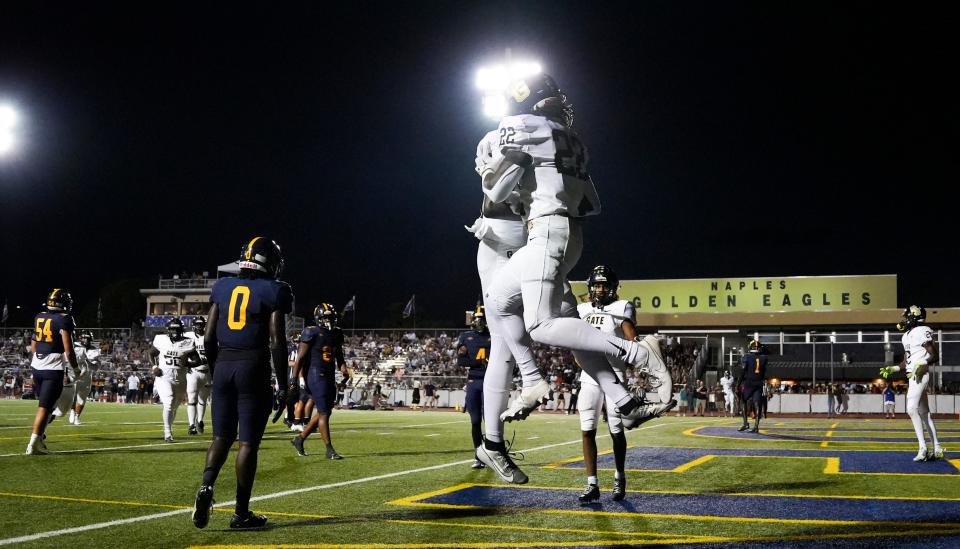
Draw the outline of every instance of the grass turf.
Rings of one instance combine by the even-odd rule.
[[[317,454],[299,458],[288,441],[293,435],[280,424],[269,425],[261,453],[252,509],[269,515],[270,527],[260,531],[232,531],[227,528],[232,506],[217,507],[206,530],[195,530],[189,517],[210,434],[193,437],[186,436],[185,410],[179,410],[175,444],[163,444],[159,406],[91,403],[83,414],[83,426],[69,426],[62,418],[48,428],[50,456],[22,456],[36,403],[0,400],[0,544],[45,532],[57,535],[19,542],[23,547],[186,547],[190,546],[325,547],[591,547],[658,543],[731,546],[777,541],[788,544],[830,543],[849,546],[916,543],[952,546],[960,537],[957,521],[917,520],[910,514],[909,499],[939,499],[946,516],[960,517],[960,474],[825,474],[823,459],[746,458],[722,457],[674,471],[628,473],[630,495],[624,505],[609,501],[613,471],[601,470],[602,503],[583,507],[573,502],[585,479],[581,468],[544,466],[580,456],[579,422],[575,416],[536,414],[526,421],[507,425],[508,436],[515,431],[515,446],[526,454],[521,464],[536,489],[506,488],[490,470],[473,471],[468,415],[448,412],[410,412],[336,411],[332,418],[334,444],[346,460],[326,461],[319,436],[309,438],[306,449]],[[736,418],[673,417],[655,420],[628,434],[628,443],[633,447],[694,448],[800,449],[837,451],[899,451],[898,459],[912,460],[916,442],[890,442],[883,439],[912,437],[908,420],[770,419],[763,424],[771,433],[813,436],[818,440],[787,440],[764,437],[736,438]],[[223,504],[234,498],[232,453],[217,483],[215,499]],[[818,501],[848,505],[855,519],[834,520],[817,515]],[[459,485],[489,485],[493,503],[458,499]],[[903,518],[878,520],[881,498],[903,498]],[[682,509],[651,506],[643,501],[654,495],[686,499]],[[785,513],[778,495],[798,496],[811,511]],[[937,422],[943,431],[957,430],[954,420]],[[597,437],[601,452],[611,449],[608,436]],[[729,512],[717,513],[716,500],[729,501]],[[446,491],[453,495],[432,499],[428,494]],[[843,440],[844,433],[872,440]]]

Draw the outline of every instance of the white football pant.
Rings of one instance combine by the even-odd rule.
[[[155,380],[155,390],[162,404],[162,415],[165,437],[172,436],[172,426],[175,420],[177,409],[183,400],[186,393],[186,382],[184,374],[175,368],[174,370],[165,370],[163,376],[158,376]],[[170,375],[174,373],[177,375]]]
[[[198,422],[203,421],[205,411],[210,395],[210,384],[211,380],[208,370],[199,371],[197,370],[192,370],[187,373],[187,383],[186,388],[188,421],[189,425],[195,426]]]
[[[607,416],[609,432],[613,434],[623,433],[622,420],[615,411],[616,403],[606,397],[598,385],[587,383],[581,383],[581,390],[578,395],[577,406],[580,418],[581,431],[593,431],[597,429],[602,413],[602,409],[605,401],[607,406]]]
[[[926,391],[930,377],[930,372],[925,372],[919,381],[915,381],[910,375],[907,394],[906,410],[913,424],[920,448],[927,448],[925,440],[923,429],[927,428],[935,448],[939,447],[939,443],[928,405],[928,399]]]

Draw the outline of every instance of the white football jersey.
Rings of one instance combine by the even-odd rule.
[[[503,117],[498,128],[497,154],[502,146],[519,145],[522,151],[531,155],[534,160],[534,179],[524,176],[517,190],[523,209],[522,214],[527,220],[549,215],[562,214],[572,217],[583,217],[600,213],[600,202],[595,188],[587,172],[588,158],[587,151],[574,131],[564,125],[541,116],[523,114]]]
[[[88,349],[81,345],[78,344],[74,346],[74,351],[77,358],[79,369],[79,374],[82,375],[86,374],[91,371],[98,361],[100,356],[100,350],[95,348],[91,349]]]
[[[195,348],[203,362],[205,365],[207,363],[207,359],[205,351],[205,345],[203,335],[195,332],[190,332],[188,336],[190,338],[194,341]]]
[[[622,324],[626,319],[634,323],[635,315],[635,308],[631,302],[624,300],[619,300],[598,309],[590,302],[578,304],[577,310],[581,319],[605,333],[610,334],[623,338]],[[622,360],[608,356],[608,361],[614,369],[621,381],[623,382],[626,365]],[[594,385],[598,383],[588,374],[584,371],[580,382]]]
[[[920,360],[929,360],[930,356],[928,352],[923,346],[924,343],[933,342],[934,336],[934,331],[929,326],[921,325],[913,328],[905,333],[902,337],[902,342],[905,353],[906,372],[910,374],[912,373],[916,362]]]
[[[479,239],[488,239],[518,248],[523,246],[527,241],[526,227],[521,217],[513,210],[521,208],[518,194],[514,192],[507,200],[501,203],[494,203],[485,197],[481,207],[481,217],[477,219],[473,226],[467,228]],[[482,177],[493,169],[493,165],[501,157],[499,143],[499,132],[495,130],[487,133],[478,145],[476,163],[478,171]]]
[[[152,345],[159,350],[161,354],[158,358],[158,364],[165,374],[170,370],[186,368],[184,357],[191,352],[196,350],[194,339],[190,337],[185,337],[175,342],[171,341],[169,337],[164,334],[156,335]]]
[[[724,375],[720,380],[720,384],[721,384],[723,391],[728,393],[733,391],[734,378]]]

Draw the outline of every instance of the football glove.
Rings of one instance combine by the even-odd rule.
[[[899,371],[899,367],[895,366],[885,366],[880,369],[880,376],[886,379],[895,372]]]

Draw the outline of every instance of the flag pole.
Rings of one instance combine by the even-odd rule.
[[[355,328],[356,324],[357,310],[355,298],[355,294],[352,299],[353,303],[353,307],[352,311],[354,314],[353,313],[352,324],[352,336],[356,337],[355,336]]]

